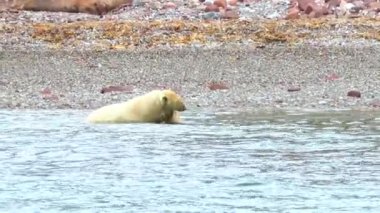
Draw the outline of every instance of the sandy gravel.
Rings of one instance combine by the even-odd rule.
[[[268,45],[263,48],[249,46],[209,48],[185,48],[173,50],[158,49],[141,51],[79,51],[10,51],[4,50],[0,52],[1,75],[0,82],[0,108],[94,108],[107,104],[122,101],[155,88],[169,87],[175,89],[184,97],[190,108],[200,107],[204,108],[245,107],[266,108],[270,107],[289,108],[299,107],[320,109],[335,108],[362,108],[379,109],[380,91],[380,61],[376,56],[380,56],[380,44],[371,42],[353,43],[346,42],[342,45],[324,45],[314,46],[307,44],[290,47],[283,45]],[[101,93],[102,87],[123,85],[126,91],[120,92]],[[351,90],[358,90],[361,94],[360,98],[350,97],[346,94]],[[210,85],[210,82],[219,82],[220,85]]]

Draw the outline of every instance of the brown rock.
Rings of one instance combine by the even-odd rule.
[[[209,83],[207,87],[211,90],[225,90],[230,88],[223,83],[221,82],[212,82],[210,83]]]
[[[129,93],[133,91],[133,88],[130,86],[107,86],[109,87],[105,87],[101,89],[101,93],[103,94],[113,92],[125,92]]]
[[[42,97],[45,100],[56,101],[60,98],[58,96],[52,93],[51,89],[47,88],[45,88],[41,91]]]
[[[310,18],[318,18],[320,17],[328,14],[328,10],[327,7],[323,6],[324,7],[319,7],[315,8],[315,10],[310,14],[309,15]]]
[[[285,19],[289,20],[293,19],[297,19],[300,18],[300,11],[298,7],[292,7],[294,8],[290,8],[287,15],[286,15]]]
[[[312,5],[316,5],[316,4],[314,0],[298,0],[298,6],[301,11],[305,11],[306,10],[308,6]]]
[[[347,95],[347,96],[352,97],[360,98],[361,97],[361,93],[360,92],[355,90],[352,90],[348,92]]]
[[[53,101],[57,101],[59,99],[57,95],[51,94],[46,94],[42,96],[43,99]]]
[[[302,89],[299,87],[289,87],[287,91],[290,92],[294,92],[299,91]]]
[[[308,14],[308,17],[311,18],[318,18],[324,15],[328,14],[328,10],[327,7],[323,6],[324,7],[319,6],[316,4],[308,4],[305,10],[305,14]]]
[[[175,3],[171,2],[168,2],[163,5],[163,9],[173,9],[177,8],[177,5]]]
[[[225,11],[226,10],[220,10],[221,14],[221,18],[226,19],[238,19],[239,17],[239,16],[238,12],[233,10],[229,10]]]
[[[228,4],[232,6],[236,6],[237,4],[237,0],[229,0],[228,3]]]
[[[227,1],[225,0],[216,0],[214,1],[214,5],[215,5],[219,7],[223,7],[221,8],[225,9],[227,8]]]
[[[380,12],[380,2],[376,1],[378,2],[370,2],[368,5],[368,6],[371,11]]]
[[[205,12],[219,12],[219,7],[213,4],[209,5],[207,5],[205,9]]]
[[[305,11],[304,9],[305,14],[309,14],[315,10],[314,8],[317,6],[314,4],[308,4],[305,9]]]

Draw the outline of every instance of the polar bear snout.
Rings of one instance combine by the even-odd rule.
[[[180,99],[174,102],[175,103],[173,109],[173,110],[178,111],[183,111],[187,110],[185,103],[181,100],[183,99]]]
[[[184,105],[183,105],[176,111],[185,111],[186,110],[186,106]]]
[[[178,111],[185,111],[187,109],[185,105],[182,101],[177,101],[174,108],[173,109],[173,110]]]

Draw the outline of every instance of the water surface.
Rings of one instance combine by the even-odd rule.
[[[11,111],[1,110],[0,115],[0,190],[0,212],[227,212],[380,212],[380,112],[321,112],[317,113],[283,112],[249,112],[239,114],[223,112],[201,111],[184,113],[184,125],[141,124],[91,125],[84,122],[87,111],[56,110],[52,111]]]

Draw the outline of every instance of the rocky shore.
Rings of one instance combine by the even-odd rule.
[[[210,20],[191,18],[174,19],[167,15],[168,19],[156,18],[152,20],[115,17],[111,15],[100,18],[92,15],[22,11],[14,13],[8,11],[0,13],[0,108],[15,109],[65,109],[69,108],[80,109],[95,108],[107,104],[121,101],[157,88],[172,88],[182,95],[190,108],[299,108],[322,109],[365,109],[376,110],[380,109],[380,19],[376,17],[360,17],[304,19],[288,20],[235,18],[223,20]]]

